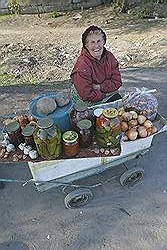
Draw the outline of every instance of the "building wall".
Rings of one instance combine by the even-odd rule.
[[[15,1],[19,2],[19,4],[21,7],[21,12],[24,13],[36,13],[40,11],[41,12],[60,11],[71,10],[76,9],[80,9],[82,5],[84,9],[85,8],[94,7],[103,3],[105,1],[103,0],[10,0],[10,2]],[[7,11],[7,8],[9,0],[0,0],[0,13]]]

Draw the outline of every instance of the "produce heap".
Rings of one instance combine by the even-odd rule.
[[[29,156],[30,158],[35,160],[39,155],[44,159],[55,159],[61,155],[74,156],[80,153],[80,148],[88,148],[97,154],[114,155],[114,151],[120,148],[121,140],[126,141],[133,141],[141,138],[145,138],[154,134],[158,131],[158,127],[154,124],[158,109],[158,103],[155,97],[154,97],[143,88],[141,91],[137,90],[128,92],[123,98],[122,106],[116,109],[110,106],[109,102],[108,108],[94,110],[92,115],[88,108],[82,110],[81,108],[72,116],[74,108],[69,115],[74,123],[77,118],[76,131],[71,125],[73,132],[67,131],[63,136],[61,128],[56,125],[56,120],[51,121],[47,124],[49,118],[48,115],[52,114],[55,110],[60,109],[69,103],[71,94],[67,93],[63,97],[61,94],[57,95],[55,99],[51,97],[44,96],[37,100],[36,108],[38,113],[44,116],[40,121],[34,117],[25,115],[16,117],[10,121],[6,121],[6,133],[0,147],[0,158],[7,158],[11,156],[13,161],[24,160]],[[69,154],[72,149],[76,148],[75,153]],[[77,135],[77,140],[73,139],[74,133]],[[87,117],[83,116],[84,113]],[[66,150],[68,146],[68,152]]]
[[[133,141],[137,139],[138,138],[144,138],[153,134],[157,132],[157,127],[153,124],[154,123],[145,116],[140,114],[135,111],[131,110],[132,111],[125,111],[125,108],[123,107],[118,110],[118,113],[120,117],[121,123],[121,131],[125,133],[124,139],[125,141],[129,140]]]
[[[24,129],[28,126],[32,128],[35,128],[36,124],[36,122],[32,116],[23,115],[17,116],[16,116],[12,119],[8,119],[4,121],[5,126],[4,127],[3,131],[4,135],[4,139],[1,143],[0,158],[8,159],[10,156],[12,161],[16,162],[20,160],[25,160],[28,156],[32,159],[36,159],[38,157],[38,153],[36,149],[29,145],[24,142],[24,137],[22,133],[21,135],[21,131],[23,132]],[[9,135],[5,130],[5,129],[9,124],[11,128],[17,126],[16,131],[17,129],[17,137],[14,144],[13,142],[9,136]]]

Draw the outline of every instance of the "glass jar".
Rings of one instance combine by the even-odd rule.
[[[88,109],[85,103],[81,101],[77,101],[74,105],[72,112],[71,110],[70,118],[71,116],[72,129],[75,130],[77,129],[77,122],[78,122],[83,119],[88,119],[90,118],[90,114]]]
[[[84,120],[80,120],[77,124],[78,133],[79,137],[79,143],[82,148],[86,148],[90,146],[92,142],[93,138],[93,130],[92,123],[91,121],[87,119],[82,119]]]
[[[76,156],[79,152],[79,148],[80,150],[79,145],[78,134],[74,131],[65,131],[67,132],[63,133],[62,140],[63,138],[63,142],[64,154],[67,156],[72,156],[70,157]]]
[[[98,120],[98,116],[99,118],[102,113],[104,109],[105,108],[98,108],[94,110],[93,113],[93,124],[95,127],[96,121],[97,118]]]
[[[96,118],[96,133],[95,131],[96,139],[97,143],[102,147],[115,147],[119,144],[120,140],[121,130],[120,121],[117,110],[113,108],[106,108],[108,109],[104,109],[102,113],[99,117]]]
[[[62,147],[61,132],[54,123],[53,119],[49,118],[42,118],[37,121],[37,126],[33,134],[34,141],[38,152],[41,157],[48,160],[55,159],[62,153]]]
[[[24,137],[25,142],[28,146],[29,145],[34,149],[36,149],[36,146],[34,141],[33,134],[35,130],[35,126],[29,124],[27,125],[26,126],[26,127],[22,129],[22,133]]]
[[[17,121],[13,121],[9,123],[5,126],[5,129],[10,139],[10,142],[16,146],[17,146],[21,143],[24,142],[24,137],[21,132],[21,128],[19,123]]]

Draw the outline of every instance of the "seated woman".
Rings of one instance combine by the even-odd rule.
[[[108,97],[112,95],[111,101],[121,98],[119,94],[113,96],[122,85],[121,76],[119,69],[118,62],[114,55],[103,46],[106,44],[106,35],[102,29],[98,27],[93,25],[93,26],[88,27],[82,35],[82,41],[83,47],[81,53],[78,58],[76,64],[75,64],[71,74],[72,83],[73,83],[77,94],[82,100],[87,102],[94,103],[103,102],[110,98]]]

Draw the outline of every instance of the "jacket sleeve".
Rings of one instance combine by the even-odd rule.
[[[105,93],[108,93],[113,92],[117,90],[121,87],[122,83],[121,76],[119,69],[118,63],[116,59],[114,57],[114,60],[112,64],[111,73],[111,78],[109,79],[107,79],[100,84],[100,90]]]
[[[101,100],[105,97],[105,93],[104,93],[100,90],[94,90],[93,87],[93,82],[91,77],[91,73],[90,73],[88,68],[84,68],[81,72],[81,70],[74,70],[71,75],[71,78],[73,83],[75,87],[78,92],[79,96],[85,101],[87,101],[96,102]]]

